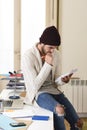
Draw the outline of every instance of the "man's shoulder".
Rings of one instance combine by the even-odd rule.
[[[27,52],[24,53],[24,57],[28,57],[33,58],[37,57],[38,53],[38,51],[36,47],[34,45],[33,47],[25,51]]]
[[[34,53],[34,47],[30,47],[32,48],[27,49],[24,54],[25,55],[32,55],[30,54]]]

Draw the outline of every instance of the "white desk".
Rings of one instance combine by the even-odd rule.
[[[53,113],[49,111],[45,110],[41,108],[33,108],[34,110],[35,114],[40,115],[46,115],[50,117],[51,118],[47,121],[33,121],[33,122],[30,126],[28,130],[45,130],[43,129],[48,130],[53,130]],[[32,109],[32,107],[28,106],[25,106],[24,109]]]
[[[50,117],[51,118],[47,121],[44,121],[40,120],[42,121],[36,120],[34,122],[34,119],[32,123],[27,130],[45,130],[43,129],[48,130],[53,130],[53,113],[47,110],[43,109],[39,107],[34,106],[24,105],[24,108],[22,109],[27,110],[34,110],[34,114],[41,115],[46,115]],[[13,95],[12,91],[8,89],[5,89],[1,92],[0,97],[0,98],[7,99],[9,95],[10,96]],[[30,120],[28,118],[24,120]],[[20,91],[17,93],[18,94]]]

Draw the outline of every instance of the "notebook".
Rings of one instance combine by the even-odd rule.
[[[4,100],[3,103],[3,107],[7,109],[22,109],[24,105],[23,100],[21,99],[15,99],[13,100]]]

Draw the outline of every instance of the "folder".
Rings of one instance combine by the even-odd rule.
[[[38,115],[34,115],[33,117],[32,115],[32,120],[40,120],[47,121],[49,118],[49,116]]]

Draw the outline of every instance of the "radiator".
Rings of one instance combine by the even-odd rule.
[[[63,92],[64,91],[65,94],[73,105],[78,113],[87,113],[87,80],[75,79],[71,79],[69,83],[65,85],[64,84],[61,88]]]

